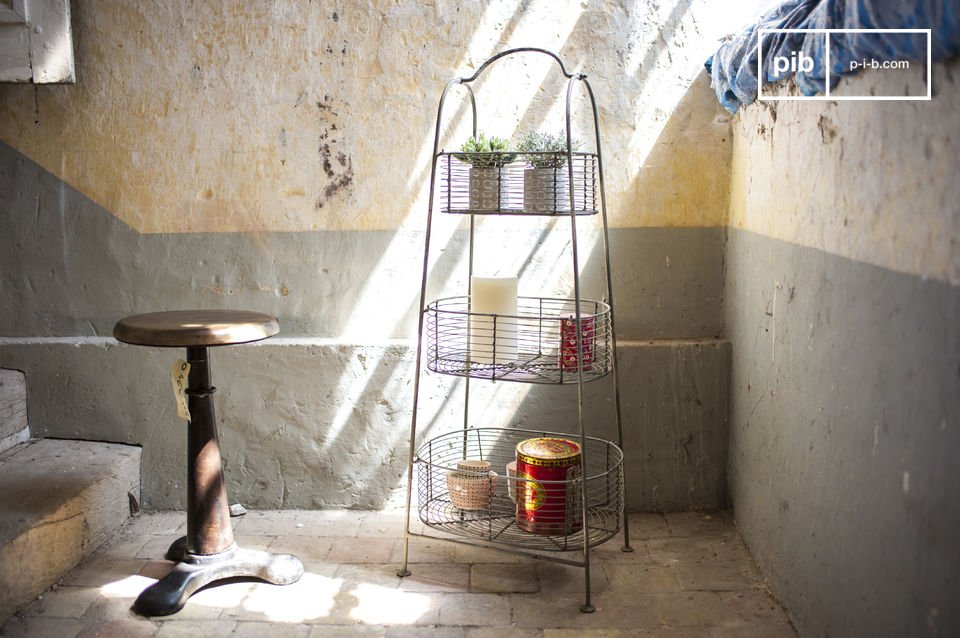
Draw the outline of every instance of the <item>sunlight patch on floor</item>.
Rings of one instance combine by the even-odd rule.
[[[430,597],[422,594],[412,593],[372,584],[361,583],[349,592],[356,597],[357,603],[349,616],[363,623],[377,625],[400,625],[413,624],[428,612],[432,604]]]

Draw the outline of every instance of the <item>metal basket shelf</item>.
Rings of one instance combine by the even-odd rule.
[[[416,455],[419,518],[427,527],[455,535],[536,552],[583,551],[585,534],[589,547],[601,544],[616,535],[623,523],[623,455],[619,447],[612,442],[592,437],[585,437],[583,478],[567,481],[539,481],[543,483],[570,485],[575,493],[586,497],[587,519],[581,529],[567,534],[543,535],[521,530],[516,523],[516,505],[509,495],[505,466],[515,459],[516,445],[525,439],[544,436],[565,437],[569,435],[521,429],[477,428],[446,433],[422,444]],[[448,484],[448,476],[457,470],[457,463],[464,459],[486,460],[499,475],[493,479],[488,503],[482,508],[464,509],[453,504]],[[567,507],[580,523],[582,502],[578,498]],[[521,493],[526,479],[512,479]]]
[[[432,149],[421,284],[407,475],[407,494],[401,577],[410,576],[410,538],[415,536],[501,549],[583,568],[583,612],[591,612],[590,548],[614,537],[622,528],[623,552],[630,552],[629,521],[624,515],[623,434],[614,330],[612,276],[598,106],[586,74],[568,71],[558,54],[536,47],[517,47],[497,53],[481,64],[472,75],[450,79],[440,96]],[[483,291],[468,287],[467,295],[428,301],[427,293],[431,267],[432,230],[437,212],[469,215],[466,274],[474,275],[476,243],[490,240],[489,224],[475,224],[474,214],[569,218],[573,299],[519,297],[515,311],[512,301],[478,293],[472,307],[470,293]],[[474,82],[494,63],[511,55],[546,55],[557,64],[567,91],[563,135],[573,151],[573,98],[586,99],[593,126],[586,148],[596,152],[503,152],[468,153],[441,151],[440,140],[445,127],[444,106],[454,92],[461,93],[472,121],[472,136],[478,137],[478,113]],[[571,416],[583,454],[557,459],[557,465],[536,465],[521,457],[516,471],[526,473],[508,478],[505,473],[520,441],[550,434],[531,430],[472,428],[479,412],[470,408],[473,378],[544,384],[570,384],[576,388],[579,409]],[[463,386],[463,429],[417,444],[423,370],[467,378]],[[583,216],[598,215],[591,227],[602,226],[606,289],[601,302],[582,299],[577,231]],[[618,443],[586,436],[585,401],[595,402],[597,393],[585,391],[584,383],[609,378]],[[410,529],[415,508],[423,524],[421,532]],[[492,477],[484,461],[488,461],[501,477]]]
[[[570,166],[573,170],[573,212],[577,215],[592,215],[598,213],[596,172],[597,155],[590,153],[572,153],[569,166],[567,153],[524,153],[519,160],[516,153],[440,153],[438,157],[440,182],[439,196],[441,212],[459,214],[535,215],[551,216],[570,214]],[[533,163],[550,166],[545,168],[536,168]]]
[[[470,312],[470,296],[457,296],[437,300],[427,305],[425,340],[428,369],[443,374],[465,377],[544,384],[572,384],[578,382],[576,334],[576,302],[571,299],[518,297],[518,315],[499,315]],[[604,378],[612,369],[610,306],[602,301],[580,300],[581,337],[583,352],[583,378],[585,382]]]

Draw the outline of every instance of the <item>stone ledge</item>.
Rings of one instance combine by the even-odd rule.
[[[216,348],[211,352],[219,429],[229,496],[250,507],[264,509],[379,508],[405,487],[415,353],[412,342],[371,345],[337,343],[322,339],[269,339],[258,344]],[[32,432],[44,436],[113,440],[143,445],[143,488],[145,509],[172,509],[184,507],[184,460],[186,456],[186,423],[177,419],[169,380],[170,368],[183,350],[126,346],[107,338],[37,338],[2,342],[0,365],[24,369],[31,380],[29,403]],[[726,507],[727,419],[730,343],[722,339],[621,341],[618,348],[624,438],[626,492],[630,509],[669,511]],[[577,387],[476,381],[470,385],[470,421],[474,427],[521,427],[573,434],[577,423]],[[463,425],[464,380],[425,372],[421,384],[418,442]],[[587,434],[617,440],[610,377],[585,385]]]
[[[130,503],[128,493],[139,499],[140,463],[140,447],[93,442],[46,439],[27,443],[9,452],[0,462],[0,569],[0,620],[4,619],[38,595],[97,548],[129,518]]]
[[[16,370],[0,369],[0,454],[26,441],[29,437],[27,414],[27,402],[25,377],[23,372]]]

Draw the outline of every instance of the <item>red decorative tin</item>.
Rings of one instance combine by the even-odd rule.
[[[580,530],[582,526],[579,482],[574,482],[581,476],[581,446],[576,442],[560,438],[533,438],[520,442],[516,449],[517,479],[517,507],[516,514],[517,526],[524,531],[542,535],[566,535]]]
[[[577,370],[577,322],[575,314],[571,314],[561,319],[561,326],[559,362],[560,368],[564,370]],[[595,338],[595,318],[591,316],[580,316],[581,334],[583,361],[583,371],[592,370]]]

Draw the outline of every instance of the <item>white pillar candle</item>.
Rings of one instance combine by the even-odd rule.
[[[517,277],[484,277],[472,276],[471,281],[471,306],[470,331],[471,342],[470,353],[472,362],[487,364],[511,362],[517,360],[517,320],[513,318],[517,313]],[[497,315],[496,320],[491,316],[478,316],[478,314]]]

